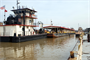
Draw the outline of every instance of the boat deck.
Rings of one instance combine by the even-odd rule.
[[[87,41],[87,39],[83,39],[82,52],[82,60],[90,60],[90,42]],[[71,58],[68,60],[77,60],[77,56],[78,46],[80,42],[78,41],[76,44],[76,45],[73,51],[74,51],[74,57],[76,58]]]
[[[90,42],[84,41],[82,48],[83,51],[82,60],[90,60]]]

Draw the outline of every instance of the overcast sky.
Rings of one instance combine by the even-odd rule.
[[[37,12],[36,14],[38,19],[35,21],[41,21],[46,25],[50,25],[52,19],[53,24],[59,26],[63,26],[69,28],[73,28],[77,30],[78,28],[78,26],[83,28],[84,29],[90,27],[90,1],[88,0],[19,0],[20,2],[19,6],[20,4],[20,6],[24,6],[32,9],[33,7]],[[16,9],[17,8],[16,4],[16,0],[0,0],[0,7],[4,5],[5,5],[5,7],[8,12],[6,14],[7,18],[10,14],[13,14],[13,12],[11,12],[13,5]],[[0,21],[2,22],[4,19],[4,10],[0,10]]]

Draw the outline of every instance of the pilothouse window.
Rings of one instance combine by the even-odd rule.
[[[29,23],[31,23],[31,20],[29,20]]]

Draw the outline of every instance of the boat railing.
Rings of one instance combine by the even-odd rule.
[[[77,42],[74,48],[76,48],[78,47],[78,50],[76,51],[74,51],[74,49],[71,51],[70,52],[70,56],[68,60],[82,60],[82,46],[83,38],[81,34],[79,40],[81,42],[77,44]],[[76,54],[75,55],[75,53],[76,53]]]
[[[33,23],[33,25],[38,26],[40,25],[37,23]]]
[[[51,31],[47,31],[46,33],[52,34],[50,33],[61,34],[76,34],[74,33],[66,33],[56,32],[58,33]]]
[[[35,32],[25,31],[25,36],[33,35],[37,34]],[[23,36],[23,32],[21,31],[20,30],[18,34],[22,36]]]
[[[78,45],[78,49],[77,60],[82,60],[82,38],[80,36],[80,44]]]

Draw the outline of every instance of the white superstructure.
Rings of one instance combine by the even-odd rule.
[[[22,18],[18,18],[17,22],[20,22],[20,24],[16,23],[15,25],[15,23],[11,24],[10,25],[8,21],[8,24],[6,21],[6,25],[0,25],[0,36],[20,36],[18,35],[23,36],[24,36],[24,32],[25,32],[25,36],[29,35],[33,35],[36,34],[33,27],[37,27],[38,26],[34,25],[34,19],[37,19],[34,14],[36,12],[35,10],[32,10],[28,8],[24,8],[22,9],[21,9],[17,10],[19,9],[13,10],[12,10],[15,14],[16,17],[18,14],[19,13],[19,14],[21,17]],[[23,16],[23,11],[25,11],[25,22],[23,22],[24,18],[23,20],[24,14]],[[13,20],[11,21],[15,21],[17,20]],[[18,12],[20,11],[20,13]],[[34,18],[33,16],[34,15]],[[15,18],[14,17],[14,19],[15,19]],[[24,25],[24,23],[25,23],[25,24]],[[24,26],[25,26],[26,27],[24,27]],[[25,31],[24,29],[25,28]]]

